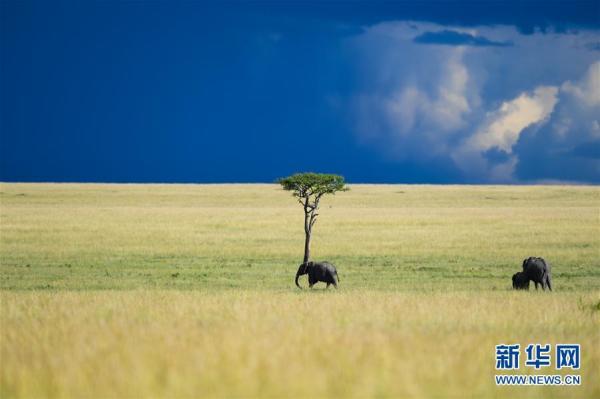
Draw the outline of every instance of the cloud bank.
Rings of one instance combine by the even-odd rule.
[[[599,157],[596,150],[600,147],[600,66],[598,52],[588,45],[599,41],[600,33],[592,30],[559,33],[546,31],[526,35],[509,26],[489,26],[468,28],[441,26],[429,23],[401,22],[387,22],[365,28],[360,34],[350,39],[348,45],[358,64],[359,90],[352,97],[350,105],[359,142],[381,152],[389,161],[444,162],[449,169],[458,168],[468,182],[530,182],[552,180],[600,182]]]

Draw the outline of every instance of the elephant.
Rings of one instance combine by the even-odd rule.
[[[512,277],[512,281],[513,289],[519,290],[522,289],[528,290],[529,288],[529,281],[526,276],[524,272],[516,272]]]
[[[552,292],[551,275],[551,265],[542,258],[536,257],[530,257],[523,260],[523,271],[528,281],[533,281],[537,291],[539,283],[544,291],[547,287]]]
[[[308,280],[310,289],[319,281],[327,283],[327,288],[329,288],[330,284],[333,284],[336,289],[339,282],[339,278],[335,266],[328,262],[314,262],[311,261],[300,264],[295,279],[295,283],[300,289],[303,288],[299,285],[298,280],[301,275],[308,274]]]

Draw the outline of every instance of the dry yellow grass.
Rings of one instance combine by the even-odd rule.
[[[598,294],[529,295],[515,292],[477,293],[391,293],[360,291],[315,295],[302,295],[294,293],[234,292],[206,293],[152,290],[134,291],[68,292],[2,292],[1,397],[540,397],[599,397],[600,352],[598,344],[599,311],[591,309],[598,300]],[[505,342],[530,343],[578,342],[582,345],[582,385],[578,387],[496,387],[494,381],[494,345]]]

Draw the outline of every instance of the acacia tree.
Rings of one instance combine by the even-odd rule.
[[[310,257],[310,246],[312,229],[317,219],[320,199],[327,194],[334,194],[340,191],[346,191],[349,189],[346,185],[342,176],[331,174],[305,173],[299,173],[288,177],[279,179],[278,182],[284,190],[291,191],[293,195],[303,207],[305,216],[304,220],[305,242],[303,263],[308,262]]]

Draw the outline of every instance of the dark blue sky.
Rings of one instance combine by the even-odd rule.
[[[350,182],[497,182],[520,183],[545,181],[600,182],[599,76],[600,72],[599,1],[471,2],[439,1],[418,2],[272,1],[207,3],[163,1],[39,2],[3,0],[0,4],[0,181],[164,182],[266,182],[299,171],[343,173]]]

